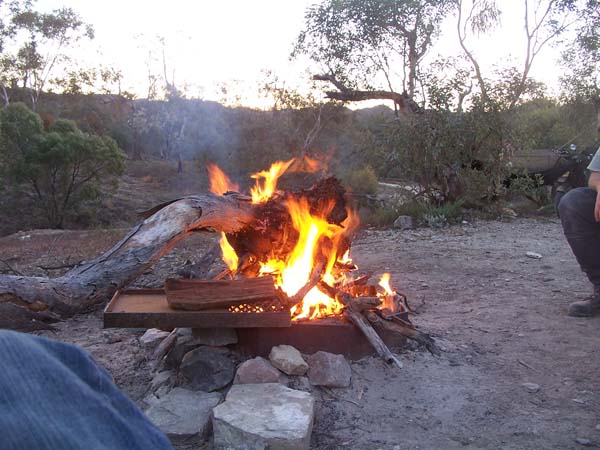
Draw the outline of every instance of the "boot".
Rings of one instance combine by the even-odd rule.
[[[592,296],[584,300],[575,302],[570,304],[568,312],[568,316],[581,317],[591,317],[600,314],[600,286],[594,288],[594,292]]]

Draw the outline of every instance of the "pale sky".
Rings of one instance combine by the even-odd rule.
[[[157,48],[154,37],[158,35],[165,37],[169,72],[174,70],[176,85],[189,85],[189,95],[210,100],[220,100],[223,96],[216,87],[221,83],[236,80],[246,87],[246,94],[242,102],[254,107],[261,104],[255,95],[259,81],[264,79],[261,71],[270,70],[291,86],[301,85],[306,79],[306,61],[291,63],[288,58],[294,41],[302,28],[305,10],[315,0],[169,0],[105,0],[101,1],[61,0],[38,0],[38,10],[49,10],[62,6],[70,6],[95,28],[96,38],[78,50],[78,58],[83,59],[91,66],[101,63],[121,68],[125,77],[123,87],[143,97],[147,91],[147,61],[149,48]],[[486,70],[494,64],[503,64],[510,58],[520,65],[524,51],[522,12],[523,0],[502,0],[503,15],[502,26],[493,36],[470,42]],[[559,75],[555,61],[559,52],[548,46],[539,56],[531,75],[555,87]],[[459,49],[453,20],[444,26],[444,34],[431,55],[441,52],[459,54]],[[155,60],[153,70],[162,72],[162,64]],[[154,56],[161,58],[157,49]]]

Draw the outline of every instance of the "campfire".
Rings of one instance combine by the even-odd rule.
[[[231,233],[221,232],[219,245],[222,259],[227,267],[210,281],[170,279],[165,283],[166,296],[172,309],[205,310],[221,307],[234,314],[288,311],[293,322],[310,321],[333,317],[352,322],[361,330],[380,356],[389,362],[401,365],[379,336],[376,329],[396,332],[424,343],[430,350],[434,345],[429,337],[417,331],[408,320],[409,309],[406,296],[390,287],[390,274],[384,272],[377,283],[370,283],[370,275],[358,275],[358,268],[351,258],[351,241],[358,225],[358,215],[347,205],[345,190],[335,177],[323,177],[310,188],[295,191],[278,189],[278,181],[285,173],[322,171],[323,164],[306,156],[305,158],[274,162],[269,169],[252,175],[255,182],[248,196],[239,193],[240,188],[217,165],[209,164],[210,191],[217,196],[235,196],[252,203],[255,219],[250,225]]]

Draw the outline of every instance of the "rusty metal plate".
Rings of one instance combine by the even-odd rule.
[[[103,314],[105,328],[156,328],[167,329],[180,327],[185,328],[249,328],[266,327],[275,328],[292,326],[289,311],[275,312],[245,313],[233,313],[225,309],[219,309],[196,311],[174,310],[169,307],[164,290],[160,289],[138,289],[117,291],[105,309]]]
[[[238,336],[237,349],[249,356],[259,356],[268,357],[271,348],[276,345],[286,344],[294,346],[302,353],[311,354],[321,350],[336,354],[342,354],[352,360],[375,354],[371,345],[357,327],[341,318],[327,318],[301,322],[293,322],[290,328],[247,328],[237,330]],[[405,337],[384,329],[377,329],[378,333],[383,340],[393,351],[405,346],[406,341]]]

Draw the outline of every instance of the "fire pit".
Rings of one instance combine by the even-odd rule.
[[[105,326],[116,326],[172,328],[177,327],[224,327],[239,328],[243,347],[251,354],[263,354],[273,345],[289,343],[307,352],[328,348],[333,352],[349,354],[353,348],[356,356],[365,354],[360,350],[368,342],[385,361],[401,365],[382,338],[393,344],[402,343],[406,336],[432,346],[430,338],[417,331],[408,320],[409,309],[405,296],[391,289],[389,274],[383,274],[378,284],[369,284],[370,276],[357,276],[357,268],[350,256],[351,239],[358,224],[357,216],[346,204],[345,190],[335,177],[323,177],[309,189],[294,191],[277,191],[277,181],[287,171],[313,171],[321,168],[318,162],[306,158],[274,163],[270,169],[253,175],[256,181],[249,198],[236,193],[236,199],[251,202],[254,221],[232,233],[221,232],[220,248],[223,262],[228,266],[210,280],[167,279],[164,291],[127,291],[117,294],[105,310]],[[210,165],[211,192],[225,197],[238,188],[217,166]]]

